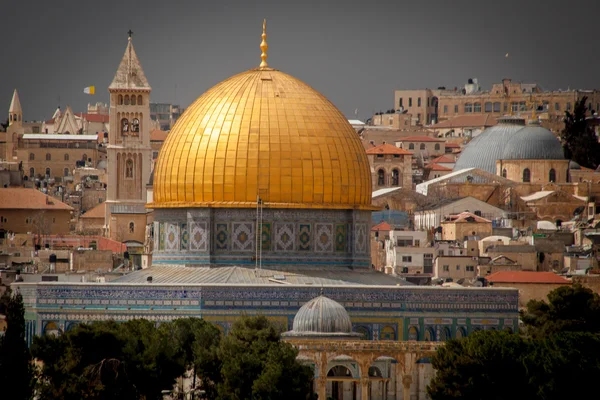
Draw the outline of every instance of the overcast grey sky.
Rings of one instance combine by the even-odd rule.
[[[393,89],[461,86],[469,77],[478,78],[484,89],[507,76],[516,81],[536,82],[548,89],[600,88],[600,67],[595,20],[600,13],[600,1],[561,1],[508,0],[491,2],[454,0],[402,1],[305,0],[292,2],[283,0],[265,1],[236,0],[198,1],[154,1],[103,0],[91,1],[2,0],[2,19],[0,45],[4,56],[0,66],[0,109],[8,110],[13,89],[18,88],[26,120],[49,119],[57,105],[71,105],[75,111],[84,111],[88,102],[108,102],[107,88],[123,55],[129,29],[134,31],[134,45],[153,90],[151,97],[153,102],[173,102],[186,106],[210,87],[236,73],[258,66],[262,18],[268,19],[269,64],[304,81],[325,95],[349,117],[354,117],[354,109],[359,108],[359,118],[366,119],[374,112],[393,107]],[[98,90],[95,96],[84,95],[83,88],[94,84]]]

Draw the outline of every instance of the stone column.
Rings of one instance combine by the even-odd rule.
[[[410,400],[410,389],[412,382],[412,376],[410,375],[404,375],[402,379],[403,389],[403,400]]]
[[[317,388],[318,400],[326,400],[326,388],[327,380],[325,376],[320,376],[317,380]]]
[[[368,400],[369,398],[369,379],[368,375],[366,376],[362,375],[360,380],[361,386],[361,400]]]

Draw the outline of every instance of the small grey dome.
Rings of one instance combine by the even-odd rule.
[[[294,318],[293,325],[293,331],[297,333],[348,333],[352,331],[351,319],[343,306],[337,302],[322,295],[311,300],[301,307]]]
[[[352,325],[350,317],[344,307],[335,301],[322,295],[309,301],[298,310],[293,322],[293,329],[282,334],[283,338],[305,339],[326,338],[340,340],[352,340],[360,338],[362,335],[357,332],[352,332]]]
[[[501,159],[506,160],[564,160],[564,154],[562,146],[559,140],[551,131],[536,124],[531,124],[516,132],[506,144],[503,151]]]
[[[477,168],[496,175],[496,161],[502,158],[505,145],[517,131],[523,129],[525,122],[523,119],[507,117],[498,119],[498,124],[486,129],[479,135],[469,142],[458,159],[453,170],[457,171],[468,168]]]

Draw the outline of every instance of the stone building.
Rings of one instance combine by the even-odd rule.
[[[8,126],[5,132],[0,132],[0,158],[5,161],[15,161],[17,158],[17,148],[20,137],[24,134],[25,130],[23,124],[23,112],[17,90],[15,88],[8,112]]]
[[[550,292],[560,287],[572,285],[571,281],[552,272],[513,271],[500,271],[486,277],[487,282],[493,287],[510,287],[519,290],[519,307],[524,308],[530,300],[542,300],[547,301],[547,297]]]
[[[25,174],[30,178],[42,179],[47,178],[59,181],[72,180],[74,171],[80,162],[94,167],[103,157],[104,151],[98,147],[97,134],[87,135],[31,134],[24,134],[20,139],[17,151],[18,159],[22,161]]]
[[[35,189],[21,188],[0,188],[0,233],[5,234],[6,232],[21,233],[26,233],[30,232],[42,235],[55,234],[67,234],[70,230],[70,224],[73,208],[64,203],[45,194]]]
[[[442,240],[451,240],[462,241],[469,237],[473,237],[484,238],[492,235],[492,221],[470,212],[463,212],[458,214],[447,215],[441,223],[442,231]]]
[[[417,157],[421,156],[426,159],[432,157],[445,154],[445,142],[443,139],[439,139],[428,136],[409,136],[397,139],[395,143],[397,147],[410,151]]]
[[[476,278],[478,273],[477,267],[478,263],[478,257],[466,255],[455,255],[451,256],[447,255],[448,256],[437,256],[434,263],[434,278],[447,280],[448,279],[455,282],[458,280],[465,279],[472,280]]]
[[[373,190],[386,187],[405,187],[412,188],[412,157],[413,153],[389,144],[383,144],[366,150],[367,157],[371,168],[373,186]]]
[[[588,110],[595,112],[600,112],[600,91],[594,90],[567,90],[543,91],[539,85],[515,82],[510,79],[504,79],[498,83],[494,83],[490,90],[481,90],[476,79],[472,79],[461,89],[448,90],[444,89],[395,90],[394,109],[402,107],[408,112],[414,115],[420,114],[426,116],[425,123],[429,124],[431,120],[442,121],[465,115],[475,115],[490,114],[494,117],[501,117],[510,113],[525,115],[531,115],[532,111],[538,113],[541,119],[550,126],[555,127],[559,125],[566,111],[572,111],[576,102],[584,96],[588,97]]]

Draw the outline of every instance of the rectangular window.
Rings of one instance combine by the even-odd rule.
[[[412,240],[410,239],[397,239],[397,246],[400,247],[407,247],[412,246]]]
[[[490,102],[486,102],[484,106],[484,109],[486,113],[492,112],[492,103]]]
[[[474,106],[474,112],[479,113],[481,112],[481,103],[475,103]]]
[[[445,272],[449,272],[449,265],[443,265],[443,271]]]
[[[526,104],[527,103],[523,101],[519,103],[519,110],[522,111],[526,111],[527,107]]]
[[[444,114],[447,114],[448,112],[448,107],[449,106],[445,105],[444,104],[443,109]]]
[[[410,96],[408,100],[409,100],[409,105],[407,106],[412,107],[412,99]]]
[[[459,271],[460,269],[460,265],[456,265],[456,270]]]
[[[402,256],[402,262],[412,262],[412,256]]]
[[[399,101],[399,106],[402,107],[403,107],[403,98],[400,98]]]
[[[420,240],[416,239],[414,241],[414,246],[416,247],[420,247]]]
[[[474,266],[466,266],[466,271],[469,272],[474,272]]]
[[[420,107],[421,107],[421,99],[422,98],[418,97],[417,102],[417,106]]]
[[[377,158],[384,158],[384,155],[382,154],[377,154]]]
[[[519,104],[516,102],[511,102],[511,108],[512,112],[518,112],[519,110]]]
[[[566,104],[566,110],[569,111],[571,110],[571,104],[572,103],[568,102]]]
[[[504,102],[503,105],[503,110],[504,112],[508,112],[508,103]]]
[[[501,103],[499,102],[494,102],[493,105],[493,112],[498,112],[498,114],[501,110]]]
[[[554,106],[555,110],[556,111],[560,111],[560,105],[557,101]]]
[[[473,104],[471,103],[465,103],[464,108],[464,112],[467,113],[471,113],[473,110]]]
[[[454,107],[454,112],[456,115],[459,111],[459,107],[460,106],[456,105]]]

